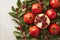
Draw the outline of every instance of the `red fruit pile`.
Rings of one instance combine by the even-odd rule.
[[[54,10],[54,8],[57,8],[60,7],[60,3],[59,0],[50,0],[50,6],[51,6],[51,8],[47,10],[47,9],[45,13],[42,13],[43,10],[43,4],[36,3],[32,4],[32,6],[31,6],[32,8],[31,8],[31,12],[28,12],[24,14],[23,18],[25,23],[27,23],[27,24],[34,24],[33,26],[29,27],[29,32],[32,37],[37,37],[40,34],[41,29],[43,29],[49,27],[48,31],[49,30],[49,33],[53,34],[53,35],[55,35],[59,33],[59,30],[60,30],[59,25],[55,23],[50,24],[50,21],[54,19],[57,17],[57,14],[56,11]],[[35,26],[34,26],[35,25]]]

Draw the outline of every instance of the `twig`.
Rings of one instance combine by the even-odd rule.
[[[40,5],[40,0],[38,0],[38,1]]]
[[[22,32],[23,34],[22,40],[27,40],[26,33],[24,32]]]
[[[21,0],[20,1],[22,9],[22,11],[25,11],[26,9],[26,5],[25,7],[22,1],[21,3]],[[26,0],[24,0],[24,1],[25,1]]]
[[[49,40],[49,38],[46,32],[44,30],[44,38],[47,40]]]

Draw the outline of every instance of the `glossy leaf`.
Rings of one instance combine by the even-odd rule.
[[[12,11],[15,12],[16,12],[16,10],[12,5]]]
[[[19,20],[13,19],[11,20],[15,21],[19,26],[20,24]]]
[[[22,7],[21,6],[21,2],[22,1],[18,0],[17,3],[18,8]]]
[[[20,32],[14,31],[14,35],[17,37],[22,37],[23,34]]]
[[[12,12],[9,12],[9,13],[12,17],[16,18],[16,13]]]

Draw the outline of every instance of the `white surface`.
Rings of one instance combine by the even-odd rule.
[[[16,40],[15,36],[13,34],[15,23],[15,22],[11,20],[13,18],[8,14],[11,10],[11,6],[14,5],[16,8],[16,4],[17,0],[0,0],[0,40]]]

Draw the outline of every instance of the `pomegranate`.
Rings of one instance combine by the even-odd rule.
[[[34,14],[32,12],[28,12],[23,16],[24,22],[25,22],[29,24],[32,24],[34,20]]]
[[[37,3],[33,4],[32,5],[32,11],[36,14],[41,13],[43,9],[43,6],[41,4]]]
[[[57,14],[55,10],[53,9],[48,9],[46,12],[46,14],[51,20],[56,18]]]
[[[40,33],[40,29],[36,26],[32,26],[29,28],[29,32],[32,37],[38,37],[39,33]]]
[[[39,14],[37,15],[36,16],[34,22],[36,26],[42,29],[46,28],[50,23],[50,19],[48,18],[49,17],[44,14]]]
[[[53,35],[57,35],[58,34],[60,29],[58,24],[54,23],[50,25],[49,32],[50,33]]]

